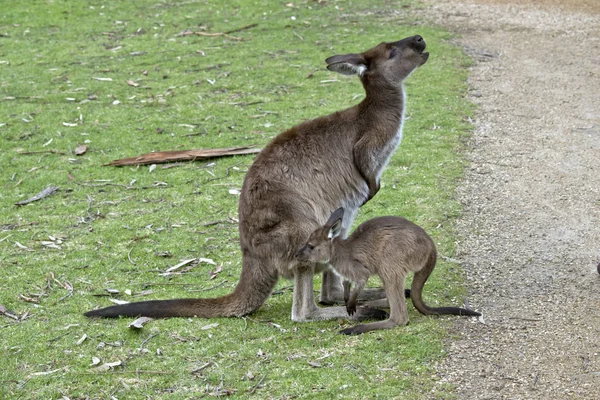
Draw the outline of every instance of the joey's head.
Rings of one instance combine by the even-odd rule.
[[[342,221],[344,209],[339,207],[330,217],[326,224],[312,232],[307,241],[296,254],[296,258],[300,261],[306,261],[320,263],[328,263],[332,257],[333,251],[333,240],[340,235],[342,227]]]
[[[364,52],[333,56],[326,59],[327,69],[347,75],[358,74],[366,87],[369,83],[377,83],[399,85],[417,68],[425,63],[428,59],[429,53],[424,51],[426,47],[425,41],[419,34],[394,42],[384,42],[373,48]]]

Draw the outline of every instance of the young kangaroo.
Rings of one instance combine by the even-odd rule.
[[[384,285],[390,309],[390,316],[388,320],[376,322],[344,329],[340,333],[353,335],[375,330],[391,328],[398,325],[406,325],[408,321],[404,287],[406,275],[410,272],[415,272],[411,288],[410,296],[416,309],[423,314],[444,314],[478,316],[482,314],[471,310],[454,307],[431,308],[422,301],[422,288],[435,267],[436,259],[436,249],[433,241],[422,228],[401,217],[388,216],[371,219],[358,226],[351,236],[345,240],[339,237],[341,233],[344,210],[340,208],[333,213],[326,224],[313,232],[304,246],[296,254],[298,260],[322,263],[330,263],[337,272],[349,281],[344,281],[344,297],[348,314],[353,315],[356,310],[356,303],[358,295],[364,287],[370,275],[379,275]],[[355,282],[355,288],[350,295],[350,281]]]
[[[297,260],[294,254],[311,232],[326,221],[332,209],[344,207],[347,212],[341,224],[342,235],[351,226],[358,208],[377,193],[382,172],[401,140],[405,105],[404,79],[427,61],[429,54],[424,52],[426,44],[422,37],[417,35],[394,42],[384,43],[362,53],[338,55],[326,59],[327,69],[347,75],[358,74],[366,92],[365,99],[353,107],[297,125],[274,138],[258,155],[245,176],[239,203],[239,228],[242,256],[242,270],[239,282],[231,294],[217,298],[154,300],[114,306],[87,312],[90,317],[144,316],[153,317],[203,317],[244,316],[258,309],[266,300],[280,277],[294,280],[292,320],[303,321],[341,318],[348,315],[343,307],[320,308],[316,305],[313,293],[313,274],[323,272],[323,282],[320,300],[324,303],[342,302],[342,289],[339,277],[330,270],[327,264]],[[355,319],[384,318],[382,311],[361,306],[354,315]],[[382,298],[383,291],[375,290],[366,299]]]

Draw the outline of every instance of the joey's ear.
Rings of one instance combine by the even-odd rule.
[[[340,235],[342,227],[342,221],[344,213],[344,208],[341,207],[332,213],[324,227],[327,232],[328,232],[327,237],[331,239]]]
[[[342,219],[339,219],[335,221],[335,222],[330,228],[328,232],[328,239],[332,239],[339,236],[341,234],[342,226]]]
[[[346,75],[358,74],[360,77],[367,69],[366,61],[362,55],[352,53],[354,54],[339,55],[331,56],[325,60],[327,64],[327,69],[336,72]]]

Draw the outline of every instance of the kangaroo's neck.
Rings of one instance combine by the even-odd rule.
[[[333,244],[332,255],[330,259],[330,263],[337,272],[345,278],[355,282],[360,279],[355,273],[354,268],[352,268],[353,263],[352,260],[352,249],[347,240],[338,237],[333,239]]]
[[[378,83],[365,83],[364,87],[366,92],[366,97],[358,106],[361,116],[370,120],[379,122],[377,124],[388,124],[392,127],[397,126],[402,120],[404,116],[405,100],[405,93],[403,84],[394,85]]]

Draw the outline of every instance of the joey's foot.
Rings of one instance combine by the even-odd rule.
[[[339,331],[340,334],[349,335],[358,335],[362,333],[363,332],[360,332],[355,329],[357,327],[348,327],[350,328],[346,328]]]
[[[350,319],[355,321],[374,320],[383,320],[388,318],[389,316],[387,312],[383,310],[373,308],[363,307],[358,307],[355,312]]]

